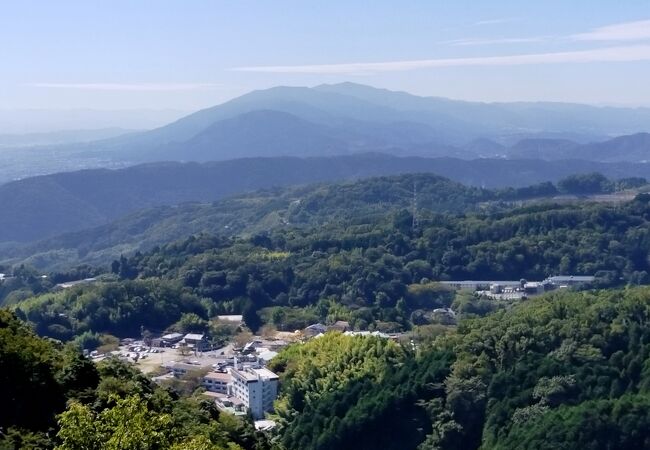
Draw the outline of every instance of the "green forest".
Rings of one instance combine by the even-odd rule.
[[[629,449],[650,447],[649,344],[650,288],[641,286],[650,283],[650,195],[638,192],[632,201],[549,200],[546,196],[572,192],[605,194],[637,186],[644,180],[611,181],[596,175],[572,177],[556,185],[546,184],[518,190],[486,191],[422,175],[375,179],[337,186],[310,187],[303,199],[281,198],[255,215],[256,228],[243,232],[201,233],[116,258],[106,266],[81,265],[45,274],[25,264],[0,267],[8,277],[0,284],[0,382],[0,448],[117,449],[478,449],[545,448]],[[94,365],[80,351],[115,344],[118,339],[172,331],[208,333],[214,344],[223,344],[236,332],[214,321],[220,314],[242,314],[247,328],[256,333],[267,327],[290,332],[318,322],[348,321],[352,329],[403,333],[399,342],[378,337],[346,336],[336,332],[283,349],[269,367],[281,375],[281,391],[273,417],[279,425],[272,434],[255,433],[252,421],[221,414],[196,392],[160,387],[129,365],[110,358]],[[524,301],[494,301],[455,291],[438,282],[446,280],[539,280],[558,274],[595,275],[596,281],[577,290],[562,290]],[[459,315],[457,324],[442,323],[430,314],[434,309],[451,307]],[[63,289],[56,284],[92,277],[94,281]],[[260,202],[259,194],[251,194],[252,204],[240,210],[252,215]],[[414,218],[413,181],[420,185]]]
[[[354,328],[387,331],[406,331],[422,317],[422,311],[451,306],[458,297],[434,281],[471,279],[486,280],[540,280],[556,274],[597,275],[593,288],[644,284],[649,281],[650,223],[650,197],[642,193],[633,201],[621,204],[534,204],[494,213],[422,214],[414,229],[412,213],[404,208],[380,217],[373,215],[342,219],[320,226],[284,229],[238,237],[199,235],[114,261],[96,283],[53,292],[42,285],[56,279],[65,280],[67,274],[56,274],[44,281],[24,268],[24,288],[11,292],[5,299],[19,317],[34,324],[39,334],[65,340],[85,332],[108,333],[122,338],[140,333],[141,327],[159,332],[172,326],[187,314],[196,314],[205,321],[219,314],[244,314],[248,326],[255,331],[265,323],[290,332],[316,322],[350,321]],[[91,269],[82,267],[68,274],[68,278],[97,274]],[[484,310],[486,305],[472,304],[466,312]],[[41,294],[27,299],[29,292]]]
[[[272,364],[282,374],[284,387],[277,411],[282,423],[280,438],[286,448],[317,449],[351,448],[490,449],[630,449],[647,448],[650,444],[650,370],[647,362],[650,352],[650,288],[629,288],[624,290],[553,293],[488,316],[464,321],[454,333],[445,334],[415,350],[398,346],[393,342],[370,337],[349,337],[334,333],[300,346],[287,348]]]
[[[116,359],[111,359],[95,364],[83,356],[78,347],[38,337],[26,325],[7,310],[0,310],[0,402],[0,448],[76,450],[81,449],[169,449],[212,450],[261,449],[268,448],[264,437],[257,434],[250,422],[219,414],[214,405],[198,396],[182,397],[173,391],[159,387],[135,368]]]
[[[570,176],[561,180],[556,184],[546,182],[526,187],[494,189],[470,187],[433,174],[412,174],[364,179],[348,182],[272,188],[238,195],[210,203],[196,202],[140,210],[100,226],[47,238],[39,242],[15,246],[0,242],[1,263],[12,266],[23,263],[43,271],[66,272],[77,265],[106,266],[122,255],[129,256],[139,251],[145,253],[156,247],[197,234],[206,234],[222,236],[246,236],[280,230],[285,232],[295,229],[310,228],[352,221],[376,221],[405,209],[412,211],[415,196],[418,213],[425,222],[437,214],[490,213],[510,210],[514,206],[552,201],[588,201],[600,195],[641,192],[645,190],[646,180],[642,178],[630,178],[610,180],[597,173]]]
[[[279,426],[274,436],[256,435],[249,422],[221,415],[196,396],[184,397],[157,386],[126,364],[111,360],[95,365],[81,356],[78,349],[38,337],[7,310],[1,313],[0,358],[3,367],[0,400],[5,407],[0,417],[2,448],[130,448],[147,449],[166,448],[215,449],[219,448],[338,449],[392,448],[399,449],[443,449],[556,448],[621,449],[647,448],[650,443],[650,372],[647,364],[650,353],[650,288],[640,287],[615,290],[551,293],[483,317],[465,320],[455,329],[415,346],[376,337],[345,336],[334,331],[307,343],[289,346],[272,362],[271,368],[281,374],[282,394],[275,407]]]

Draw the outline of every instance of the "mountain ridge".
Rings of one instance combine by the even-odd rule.
[[[412,157],[400,157],[379,153],[365,153],[342,156],[302,158],[295,157],[245,158],[226,161],[199,163],[160,162],[143,164],[120,169],[91,169],[40,176],[0,185],[0,242],[15,241],[32,241],[66,232],[103,224],[139,209],[162,205],[171,205],[191,201],[214,201],[226,196],[276,186],[285,186],[419,172],[428,172],[445,176],[467,185],[491,187],[519,187],[546,181],[553,181],[577,173],[601,172],[610,178],[639,177],[650,177],[650,165],[633,163],[599,163],[584,161],[560,161],[485,159],[466,160],[447,157],[432,158]]]
[[[458,152],[471,142],[483,139],[496,140],[511,135],[532,136],[551,133],[581,136],[586,140],[597,141],[604,135],[613,136],[650,131],[650,108],[630,109],[573,104],[524,102],[516,103],[481,103],[420,96],[350,83],[314,86],[313,88],[282,86],[250,92],[221,104],[195,112],[160,128],[137,134],[98,142],[88,148],[94,151],[107,151],[116,156],[129,157],[137,161],[161,160],[157,152],[169,159],[182,160],[185,152],[194,145],[193,139],[219,123],[256,111],[269,110],[292,115],[311,124],[329,127],[330,131],[350,139],[339,144],[336,152],[326,154],[347,153],[349,148],[366,151],[394,149],[397,154],[433,156],[419,145],[425,143],[434,148],[452,147],[457,150],[452,156],[461,156]],[[377,129],[409,123],[411,128],[419,127],[420,136],[414,145],[408,133],[394,132],[382,137],[376,133]],[[218,141],[214,141],[214,151],[208,156],[202,156],[203,160],[219,160],[228,159],[229,152],[220,153]],[[287,153],[258,152],[249,152],[250,156],[287,156]],[[234,137],[244,135],[243,129],[234,131],[230,138],[235,143]],[[364,136],[364,145],[359,146],[354,136]],[[247,142],[243,138],[239,145],[244,148]],[[479,154],[484,155],[487,149],[479,149]],[[296,156],[311,156],[307,152]],[[467,154],[462,157],[471,157],[477,154]]]

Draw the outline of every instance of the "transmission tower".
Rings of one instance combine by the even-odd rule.
[[[412,209],[413,207],[412,216],[412,231],[415,232],[418,227],[417,206],[417,187],[415,181],[413,184],[413,192]]]

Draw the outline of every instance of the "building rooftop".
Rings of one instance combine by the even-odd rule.
[[[230,404],[234,406],[244,405],[244,402],[236,397],[227,395],[228,394],[206,391],[201,394],[212,399],[222,404],[226,405]]]
[[[226,396],[223,400],[231,403],[235,406],[244,406],[245,404],[245,402],[238,398],[233,396]]]
[[[489,285],[493,284],[502,285],[519,285],[522,283],[518,280],[503,280],[499,281],[491,280],[461,280],[457,281],[439,281],[438,283],[445,285],[464,285],[468,286],[479,285]]]
[[[206,391],[202,392],[202,395],[209,397],[213,399],[219,399],[227,397],[227,395],[225,394],[209,391]]]
[[[265,420],[260,420],[254,421],[254,425],[256,430],[261,431],[267,431],[272,429],[276,426],[276,422],[272,420],[263,419]]]
[[[163,335],[162,338],[163,339],[169,340],[178,339],[182,338],[184,336],[180,333],[168,333],[170,334]]]
[[[320,332],[325,332],[327,331],[327,327],[324,324],[318,323],[314,324],[313,324],[306,327],[305,330]]]
[[[220,320],[238,323],[240,323],[244,320],[242,315],[219,315],[216,317]]]
[[[174,369],[179,370],[177,369],[192,370],[199,370],[202,368],[200,365],[194,364],[188,362],[168,361],[164,363],[163,362],[162,367],[169,369]]]
[[[372,336],[376,337],[385,338],[385,339],[390,338],[390,335],[382,332],[376,331],[370,332],[372,331],[346,331],[344,334],[348,336]]]
[[[270,361],[272,359],[276,356],[278,355],[278,353],[274,351],[267,350],[267,351],[260,352],[258,355],[259,357],[260,358],[266,362]]]
[[[194,340],[198,341],[203,340],[204,336],[203,334],[189,333],[185,335],[185,340]]]
[[[257,369],[250,369],[254,372],[261,378],[270,379],[279,379],[278,375],[269,370],[265,368],[259,368]]]
[[[215,372],[210,372],[204,376],[204,378],[226,382],[230,382],[232,377],[229,373]]]
[[[247,381],[257,381],[258,379],[257,375],[246,370],[242,369],[242,370],[234,368],[230,371],[234,376],[238,377]]]
[[[552,276],[547,279],[553,282],[567,282],[571,281],[578,282],[590,282],[595,280],[595,276],[585,276],[576,275],[572,275],[568,276]]]
[[[83,284],[91,283],[96,281],[96,278],[85,278],[87,279],[65,282],[57,284],[56,285],[55,287],[64,289]]]
[[[152,379],[154,382],[158,382],[166,380],[169,380],[174,378],[174,376],[172,372],[171,372],[158,376],[152,378]]]

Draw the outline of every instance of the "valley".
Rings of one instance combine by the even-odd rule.
[[[444,13],[457,4],[384,5],[322,4],[308,25],[303,4],[229,2],[148,7],[119,0],[108,5],[42,4],[12,16],[23,5],[7,5],[0,35],[9,43],[1,78],[0,145],[0,432],[0,450],[351,450],[650,449],[650,109],[645,91],[650,20],[596,24],[600,5],[566,15],[569,4],[511,5],[500,13],[493,4],[462,7],[453,21]],[[640,15],[621,3],[606,18]],[[592,30],[567,29],[570,24],[592,24]]]

